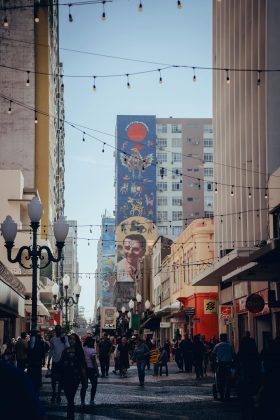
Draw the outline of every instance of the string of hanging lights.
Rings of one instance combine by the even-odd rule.
[[[105,142],[97,137],[92,135],[78,127],[77,125],[69,121],[65,120],[65,124],[66,124],[82,134],[84,143],[87,137],[93,139],[102,144],[102,152],[105,153],[105,146],[106,146],[116,151],[117,152],[122,153],[124,151],[109,143]],[[41,114],[48,118],[57,119],[56,117],[49,114],[45,112],[40,111],[19,101],[2,94],[0,94],[0,98],[4,99],[10,103],[10,107],[7,113],[11,113],[10,109],[12,103],[16,104],[27,109],[31,110],[35,113],[35,117],[34,121],[36,125],[38,123],[37,114]],[[201,183],[211,183],[215,187],[214,192],[218,194],[218,186],[228,187],[232,188],[232,184],[228,184],[223,182],[218,183],[214,181],[204,180],[204,178],[197,177],[187,174],[180,172],[180,177],[185,177],[194,180],[198,186],[199,190],[201,187]],[[265,198],[267,198],[267,194],[268,190],[267,186],[264,187],[256,186],[234,185],[235,188],[245,189],[248,190],[248,197],[252,199],[252,190],[265,190]],[[161,167],[158,162],[152,163],[150,165],[157,167]],[[279,191],[280,187],[272,187],[271,189]],[[126,157],[133,157],[130,153],[126,152]],[[172,169],[165,168],[167,172],[172,173]],[[145,163],[143,159],[143,164]]]

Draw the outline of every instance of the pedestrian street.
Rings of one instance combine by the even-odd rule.
[[[207,377],[199,380],[195,379],[195,374],[179,373],[174,363],[169,363],[169,374],[156,377],[152,376],[153,370],[146,371],[145,386],[140,388],[135,365],[130,367],[127,378],[122,378],[112,373],[112,367],[108,378],[99,378],[94,407],[88,405],[83,409],[80,404],[80,395],[78,390],[75,399],[75,420],[103,419],[142,419],[146,418],[157,419],[169,419],[173,418],[191,420],[197,419],[202,420],[240,420],[239,407],[237,401],[234,397],[226,404],[213,400],[212,391],[213,376],[210,372]],[[66,398],[62,395],[62,402],[58,405],[51,403],[51,388],[50,379],[44,378],[43,386],[41,392],[41,400],[44,405],[47,419],[58,420],[66,417]],[[89,389],[85,401],[90,402]]]

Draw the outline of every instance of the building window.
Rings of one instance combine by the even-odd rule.
[[[173,226],[172,229],[172,234],[173,236],[177,236],[181,234],[180,233],[182,232],[182,227],[180,226]]]
[[[206,168],[208,167],[204,168],[204,176],[209,177],[213,177],[213,168]]]
[[[191,202],[192,200],[193,202],[193,197],[187,197],[187,201]]]
[[[172,176],[173,178],[177,178],[182,172],[182,168],[172,168]]]
[[[157,159],[159,163],[163,162],[167,162],[167,153],[157,153]]]
[[[207,218],[212,218],[214,214],[213,211],[205,211],[204,213],[204,217]]]
[[[192,172],[194,170],[192,168],[188,168],[187,170],[188,172]]]
[[[159,197],[157,200],[157,205],[160,206],[167,206],[168,204],[168,198],[166,197]]]
[[[167,139],[163,138],[158,138],[156,144],[157,142],[157,146],[160,148],[163,147],[163,148],[167,147]]]
[[[157,190],[160,192],[167,191],[167,182],[161,182],[157,183]]]
[[[157,124],[157,132],[160,133],[167,133],[167,124]]]
[[[182,157],[181,153],[172,153],[172,161],[175,162],[182,162]]]
[[[158,211],[157,216],[158,222],[164,221],[162,222],[168,221],[168,212],[166,211]]]
[[[180,138],[174,138],[176,139],[172,139],[172,147],[178,148],[182,146],[182,139]]]
[[[160,235],[167,235],[168,233],[168,227],[166,226],[159,226],[158,229]]]
[[[172,185],[172,191],[182,191],[182,183],[177,183],[173,182]]]
[[[171,132],[174,133],[181,133],[182,131],[182,127],[179,123],[178,125],[176,124],[172,124],[171,127]]]
[[[208,191],[212,191],[213,189],[213,183],[209,182],[208,181],[205,185],[205,190]]]
[[[204,147],[213,147],[213,139],[209,138],[205,138],[204,141]]]
[[[166,177],[167,175],[167,168],[158,167],[157,170],[157,175],[161,177]]]
[[[205,153],[204,156],[204,162],[213,162],[213,154],[211,153]]]
[[[175,206],[182,206],[182,199],[180,198],[174,198],[173,196],[172,201],[172,205]]]
[[[172,221],[181,221],[182,219],[182,211],[172,211]]]
[[[199,170],[199,168],[194,168],[194,172],[198,172]]]
[[[213,126],[211,125],[204,125],[203,127],[204,133],[213,133]]]

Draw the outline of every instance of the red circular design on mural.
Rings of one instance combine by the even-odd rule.
[[[147,134],[147,130],[145,126],[143,124],[139,123],[134,123],[130,125],[127,130],[127,134],[129,139],[136,142],[141,141],[145,138]]]

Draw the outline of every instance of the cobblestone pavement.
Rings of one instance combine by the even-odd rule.
[[[229,403],[223,403],[213,400],[212,393],[213,376],[209,374],[205,379],[196,380],[194,374],[178,373],[175,364],[169,363],[169,376],[152,377],[152,370],[146,372],[145,388],[139,386],[136,367],[132,366],[129,370],[127,378],[119,378],[110,371],[108,378],[99,378],[97,392],[95,400],[96,406],[92,407],[86,406],[83,410],[80,405],[79,390],[75,400],[76,410],[75,420],[108,419],[168,419],[172,418],[190,420],[240,420],[239,408],[235,397]],[[51,404],[51,388],[50,379],[44,379],[41,395],[41,399],[45,407],[47,418],[51,420],[58,420],[66,417],[66,398],[62,395],[62,404]],[[85,399],[89,403],[89,388]]]

